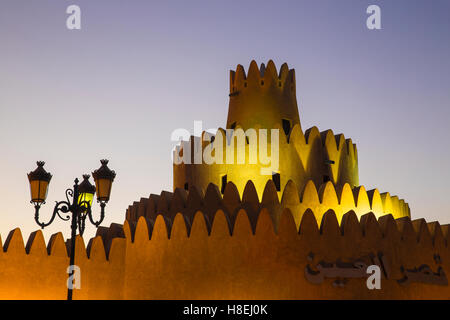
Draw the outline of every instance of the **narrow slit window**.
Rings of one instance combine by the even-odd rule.
[[[288,136],[290,132],[291,128],[291,124],[290,120],[286,119],[282,119],[282,126],[286,136]]]
[[[272,179],[275,185],[277,191],[280,191],[281,190],[280,181],[280,175],[281,174],[273,172],[275,173],[272,174]]]
[[[221,193],[224,194],[227,183],[227,175],[223,175],[221,181]]]
[[[184,189],[187,190],[189,189],[189,184],[186,182],[184,185]]]

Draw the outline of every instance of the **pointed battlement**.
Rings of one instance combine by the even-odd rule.
[[[231,96],[241,90],[253,90],[257,88],[261,90],[274,87],[281,91],[287,90],[293,92],[295,95],[295,70],[288,67],[287,63],[283,64],[278,72],[274,62],[270,59],[266,66],[263,62],[259,69],[255,60],[252,60],[247,73],[245,71],[243,66],[239,64],[236,68],[236,71],[230,70],[230,92]]]
[[[291,128],[296,124],[300,125],[296,96],[295,69],[289,69],[286,63],[282,65],[278,73],[276,67],[272,60],[268,61],[267,68],[263,63],[259,69],[254,59],[250,64],[247,74],[241,64],[237,66],[236,71],[230,71],[230,97],[227,124],[226,128],[233,128],[239,125],[245,130],[249,128],[254,128],[257,123],[264,128],[272,128],[276,125],[289,127]]]
[[[256,124],[256,130],[250,132],[245,130],[239,125],[234,129],[225,129],[219,128],[215,135],[204,131],[201,137],[191,137],[190,141],[184,141],[174,150],[174,189],[179,188],[189,189],[189,186],[196,186],[206,191],[209,183],[213,183],[219,186],[219,190],[224,190],[226,182],[231,181],[235,183],[239,191],[243,191],[247,181],[252,180],[255,185],[258,195],[262,195],[267,181],[273,179],[273,171],[278,175],[279,181],[277,189],[282,190],[290,179],[301,188],[311,179],[318,188],[324,181],[330,181],[339,187],[348,182],[352,188],[359,185],[357,150],[351,139],[346,139],[343,134],[335,135],[332,130],[321,131],[316,127],[309,128],[304,134],[301,130],[300,125],[296,125],[287,134],[279,125],[271,129],[278,129],[277,140],[272,140],[272,130],[267,131],[268,138],[267,149],[272,155],[272,150],[278,150],[279,157],[272,157],[270,164],[261,160],[261,152],[264,159],[266,152],[261,148],[260,139],[266,139],[260,133],[261,124]],[[204,160],[203,155],[214,154],[214,164]],[[262,169],[270,171],[268,175],[261,174]],[[277,147],[273,148],[273,141],[277,141]],[[194,162],[200,158],[200,162]]]
[[[194,188],[188,192],[178,189],[174,193],[166,192],[141,199],[133,204],[127,212],[127,218],[123,225],[114,224],[100,229],[95,237],[86,242],[77,236],[75,264],[81,269],[81,290],[74,290],[74,299],[328,299],[356,298],[361,299],[448,298],[449,286],[438,286],[425,283],[415,283],[406,288],[396,280],[403,278],[402,269],[427,264],[434,271],[441,267],[449,274],[450,244],[449,226],[420,219],[411,221],[408,215],[396,219],[392,214],[373,213],[397,197],[381,197],[377,190],[366,192],[362,187],[353,192],[347,185],[339,191],[329,182],[321,186],[318,192],[311,182],[304,190],[298,190],[292,182],[288,183],[280,200],[272,184],[268,183],[260,201],[253,185],[249,182],[242,196],[230,182],[222,198],[216,186],[210,185],[204,195]],[[17,228],[8,235],[3,245],[0,238],[0,299],[66,299],[67,267],[69,263],[69,252],[60,233],[53,235],[46,246],[41,230],[31,233],[25,245],[21,231]],[[383,278],[382,290],[367,290],[365,279],[350,279],[351,284],[343,288],[332,287],[333,278],[325,280],[326,290],[306,280],[304,271],[308,263],[314,266],[320,261],[353,261],[372,253],[385,255],[390,272],[388,279]]]
[[[130,225],[136,224],[140,217],[144,217],[154,225],[158,215],[162,215],[169,230],[173,224],[177,214],[181,214],[190,234],[190,227],[193,223],[195,215],[199,212],[203,212],[209,232],[211,231],[212,223],[218,210],[224,213],[231,229],[234,224],[239,211],[244,210],[249,217],[251,226],[255,231],[257,219],[261,210],[266,209],[274,224],[274,228],[278,229],[280,219],[284,210],[289,209],[292,215],[298,231],[305,212],[311,212],[316,219],[316,223],[320,224],[326,212],[333,210],[339,224],[343,224],[343,216],[348,212],[353,211],[358,219],[370,211],[376,218],[391,214],[395,219],[410,217],[409,205],[396,196],[392,196],[388,193],[381,193],[376,189],[366,191],[362,185],[352,189],[348,183],[338,188],[330,181],[322,184],[317,188],[312,180],[308,181],[303,188],[298,188],[294,181],[290,179],[279,195],[273,181],[266,182],[262,196],[258,195],[253,181],[248,180],[242,193],[233,182],[228,182],[222,195],[218,186],[210,183],[205,190],[193,186],[186,190],[178,187],[173,193],[164,191],[159,195],[152,194],[147,198],[142,198],[129,206],[126,212],[126,219]]]

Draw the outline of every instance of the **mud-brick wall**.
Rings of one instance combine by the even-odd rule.
[[[125,221],[122,236],[112,237],[105,228],[86,247],[81,237],[76,240],[76,264],[81,268],[81,289],[74,292],[74,299],[450,299],[450,287],[423,283],[412,283],[406,286],[399,284],[397,280],[403,277],[402,268],[411,269],[426,264],[435,272],[441,266],[447,277],[450,273],[449,225],[441,226],[436,222],[427,223],[422,219],[411,221],[409,217],[394,220],[390,214],[376,219],[372,213],[363,215],[359,222],[356,214],[352,210],[344,215],[340,226],[333,210],[324,214],[319,227],[311,209],[304,212],[298,229],[289,209],[284,209],[275,229],[269,209],[263,208],[256,218],[256,227],[252,228],[248,214],[243,208],[232,221],[221,209],[210,219],[200,211],[196,213],[191,224],[182,214],[177,214],[172,221],[159,214],[154,220],[142,217],[136,223]],[[20,230],[15,228],[7,237],[0,252],[0,299],[65,299],[67,292],[66,284],[67,276],[66,269],[69,262],[67,250],[61,234],[54,235],[46,246],[40,231],[31,234],[25,246]],[[381,253],[386,257],[391,273],[388,279],[382,278],[382,290],[367,290],[365,279],[351,279],[342,287],[333,287],[333,279],[327,279],[320,285],[310,283],[305,277],[305,268],[308,263],[314,268],[320,260],[331,262],[339,260],[350,262],[373,253]]]
[[[47,246],[46,245],[41,231],[34,232],[30,236],[25,247],[20,229],[16,229],[10,232],[0,253],[0,299],[67,299],[67,281],[68,277],[67,268],[69,264],[68,252],[61,233],[56,234],[52,236]],[[108,253],[105,249],[101,236],[91,240],[87,250],[82,238],[78,237],[76,243],[76,255],[75,264],[80,267],[81,274],[81,290],[74,290],[73,299],[121,299],[123,290],[125,246],[126,242],[125,238],[113,238]]]
[[[391,215],[376,220],[374,214],[366,214],[359,223],[354,212],[347,213],[340,228],[334,212],[325,213],[320,229],[311,211],[303,215],[299,233],[289,210],[283,212],[278,228],[275,232],[268,210],[263,209],[260,214],[254,234],[244,210],[240,210],[230,236],[229,221],[222,211],[216,213],[209,236],[206,220],[201,212],[196,214],[188,238],[188,229],[182,216],[178,215],[175,219],[168,239],[166,223],[160,215],[154,223],[141,216],[135,229],[134,240],[130,226],[126,223],[124,227],[127,241],[124,297],[128,299],[425,299],[450,299],[450,290],[448,286],[413,283],[408,286],[401,285],[396,281],[402,278],[401,266],[411,269],[426,263],[435,271],[442,265],[446,274],[450,274],[449,263],[448,226],[441,227],[438,223],[427,224],[424,220],[412,221],[408,217],[394,221]],[[333,287],[333,279],[327,279],[319,286],[307,281],[303,272],[308,262],[313,265],[323,259],[332,262],[337,260],[352,261],[368,254],[381,252],[387,259],[391,272],[390,279],[382,279],[382,290],[367,290],[366,279],[350,279],[344,288]],[[433,258],[437,253],[443,261],[438,265]],[[313,262],[309,262],[307,258],[310,253],[314,254]]]

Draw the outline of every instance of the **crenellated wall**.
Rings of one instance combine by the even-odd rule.
[[[242,194],[248,180],[253,181],[259,197],[262,196],[267,181],[272,179],[272,175],[261,175],[261,168],[270,169],[268,173],[275,172],[280,173],[280,190],[283,190],[288,181],[292,180],[299,188],[303,188],[309,180],[313,181],[318,189],[326,177],[336,185],[343,185],[347,182],[352,188],[359,185],[357,148],[351,139],[346,139],[343,134],[334,135],[332,129],[320,133],[316,126],[309,129],[304,134],[301,130],[300,125],[295,125],[287,136],[279,125],[275,125],[273,129],[279,129],[279,139],[278,148],[279,152],[278,165],[276,169],[270,167],[274,163],[266,164],[261,159],[259,150],[259,125],[255,127],[258,142],[253,143],[240,139],[245,136],[242,128],[238,125],[235,130],[227,132],[221,128],[217,131],[213,142],[207,141],[202,137],[209,134],[204,131],[201,138],[191,137],[190,141],[182,143],[174,152],[174,157],[180,164],[173,164],[174,178],[174,189],[195,186],[205,191],[209,183],[213,183],[221,187],[223,175],[227,175],[227,181],[232,181]],[[194,164],[195,152],[200,155],[209,154],[211,149],[215,158],[215,163],[211,164],[206,163]],[[252,164],[250,160],[250,154],[257,154],[257,161]],[[238,163],[238,154],[243,154],[244,163]],[[227,159],[227,154],[233,149],[230,159],[234,159],[232,164]],[[181,163],[181,158],[190,159],[190,164]],[[267,148],[270,155],[271,145],[270,139]],[[194,151],[195,142],[199,145],[198,151]],[[252,151],[252,145],[256,145],[256,150]],[[220,153],[218,149],[222,145]]]
[[[54,234],[46,246],[41,230],[31,233],[25,246],[20,229],[16,228],[10,232],[0,253],[0,299],[67,299],[67,281],[68,275],[66,271],[69,264],[69,250],[66,246],[61,233]],[[87,248],[81,236],[77,236],[76,245],[76,257],[75,264],[81,268],[81,290],[74,290],[74,299],[123,299],[123,284],[125,265],[126,239],[122,238],[114,238],[106,249],[103,243],[105,238],[98,236],[90,240]]]
[[[281,67],[279,73],[273,61],[268,62],[267,67],[263,63],[259,69],[257,63],[253,60],[250,64],[247,74],[242,65],[238,65],[235,71],[230,70],[230,86],[228,115],[226,128],[231,128],[235,125],[239,125],[246,130],[249,128],[254,128],[259,125],[263,128],[272,128],[277,125],[281,125],[283,119],[289,121],[292,128],[295,125],[300,125],[300,120],[296,97],[296,87],[295,70],[289,68],[285,62]]]
[[[189,192],[181,188],[177,188],[173,193],[164,191],[159,195],[152,194],[147,198],[142,198],[130,205],[126,212],[126,220],[131,221],[137,221],[140,216],[154,220],[159,213],[171,222],[179,211],[186,217],[187,221],[192,222],[195,211],[202,210],[212,220],[216,210],[222,210],[233,220],[240,209],[245,209],[252,217],[256,217],[258,212],[263,208],[267,208],[275,224],[279,221],[281,213],[286,208],[290,209],[298,228],[303,214],[310,208],[319,224],[323,215],[327,210],[334,210],[340,223],[344,213],[353,210],[359,218],[367,212],[373,212],[377,218],[387,214],[392,214],[394,218],[410,217],[410,211],[409,206],[405,201],[388,193],[381,193],[376,189],[366,191],[363,185],[352,189],[349,184],[345,184],[341,187],[336,188],[330,180],[317,188],[312,180],[308,181],[302,189],[298,188],[292,180],[288,181],[282,192],[277,192],[272,180],[267,181],[263,189],[263,193],[260,198],[252,180],[246,182],[243,192],[241,194],[233,182],[227,183],[223,197],[217,185],[210,183],[207,188],[205,194],[196,187],[191,187]]]
[[[408,217],[396,221],[389,215],[377,220],[373,214],[365,214],[359,223],[353,211],[345,215],[345,223],[339,227],[336,217],[332,211],[326,212],[319,228],[310,210],[304,214],[298,232],[293,218],[288,209],[281,214],[279,228],[275,229],[267,209],[261,210],[257,222],[256,229],[252,232],[251,219],[242,208],[238,213],[234,225],[220,209],[216,214],[209,233],[207,220],[202,212],[196,213],[190,232],[182,215],[176,215],[171,229],[160,214],[154,223],[141,216],[136,225],[133,238],[133,227],[127,222],[124,227],[127,237],[135,240],[127,248],[127,255],[136,257],[142,252],[150,253],[127,266],[125,296],[134,299],[148,298],[153,299],[418,299],[429,298],[450,299],[450,287],[420,283],[402,285],[397,281],[403,278],[402,267],[410,269],[427,263],[435,272],[440,265],[449,274],[448,226],[441,227],[436,223],[427,224],[423,219],[411,222]],[[320,285],[310,283],[305,277],[306,264],[314,265],[320,261],[349,261],[380,252],[385,256],[390,272],[388,279],[382,279],[382,290],[367,290],[366,279],[350,279],[344,287],[334,287],[330,278]],[[438,254],[442,262],[436,263],[434,258]],[[308,258],[312,252],[314,256],[312,263]],[[132,285],[139,283],[139,289]]]
[[[82,238],[77,239],[76,264],[81,268],[81,289],[74,292],[74,299],[450,299],[450,286],[424,283],[399,284],[404,275],[402,268],[411,269],[426,264],[435,272],[440,266],[446,275],[450,275],[450,240],[449,225],[442,226],[437,222],[426,223],[424,219],[411,221],[409,217],[394,220],[391,214],[377,219],[373,213],[362,215],[359,221],[353,210],[345,214],[340,225],[333,210],[325,212],[319,225],[311,209],[304,212],[298,228],[290,209],[284,209],[275,225],[269,208],[261,208],[256,217],[241,207],[233,220],[221,208],[215,212],[213,220],[200,210],[196,211],[191,224],[180,212],[171,221],[159,213],[154,220],[142,216],[136,221],[125,221],[123,228],[118,225],[100,229],[99,235],[91,239],[86,248]],[[0,252],[0,299],[65,299],[68,256],[61,234],[54,235],[46,247],[40,230],[31,235],[25,246],[19,229],[14,229],[3,244],[4,252]],[[305,276],[306,265],[315,268],[320,261],[353,261],[371,255],[384,255],[389,276],[381,279],[381,290],[367,290],[366,279],[351,279],[342,287],[333,286],[334,279],[325,279],[321,285],[311,283]]]

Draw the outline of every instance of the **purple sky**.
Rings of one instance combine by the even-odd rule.
[[[299,109],[303,130],[315,125],[321,130],[332,129],[357,143],[359,155],[360,183],[368,189],[376,187],[406,200],[410,204],[413,219],[423,217],[429,221],[438,220],[443,224],[450,223],[450,171],[448,165],[450,157],[450,2],[446,0],[394,1],[336,0],[306,1],[138,1],[98,0],[46,1],[2,0],[0,7],[0,185],[1,216],[0,233],[4,242],[10,229],[21,227],[25,238],[39,227],[34,223],[26,173],[34,169],[36,160],[45,160],[47,169],[53,173],[47,204],[42,210],[43,218],[49,217],[55,201],[64,199],[64,190],[71,186],[74,178],[97,168],[101,158],[110,158],[110,167],[118,172],[104,225],[123,222],[126,207],[141,197],[164,190],[172,190],[171,133],[176,128],[193,129],[193,120],[202,120],[207,128],[225,126],[228,102],[229,71],[241,63],[246,69],[253,58],[259,63],[273,59],[278,68],[285,62],[296,69]],[[82,12],[82,30],[70,31],[65,27],[66,7],[72,4],[80,5]],[[371,4],[379,4],[382,14],[382,30],[369,31],[366,27],[366,8]],[[59,220],[43,232],[47,240],[53,232],[62,231],[68,237],[70,224]],[[87,227],[85,242],[94,232],[94,227]]]

